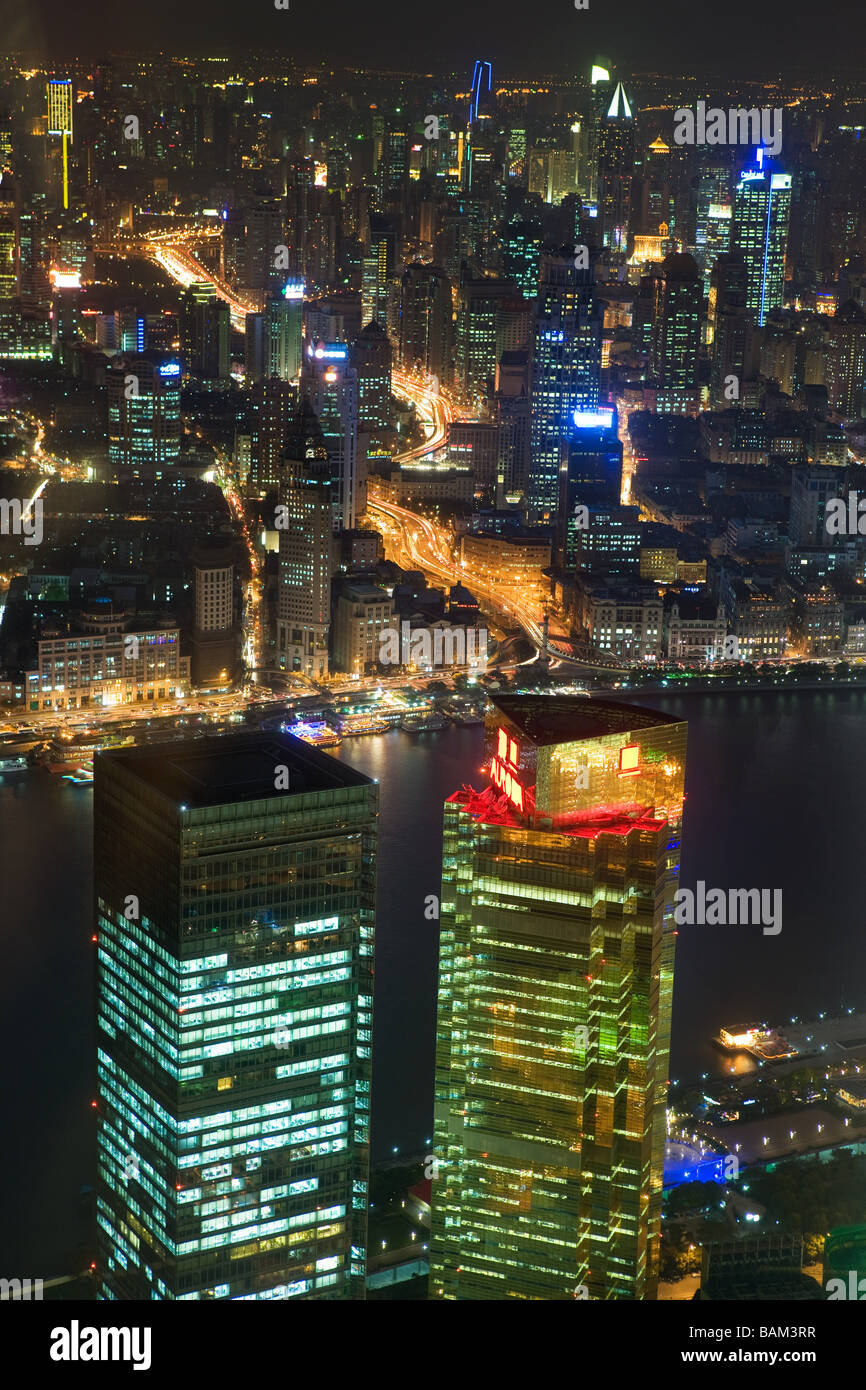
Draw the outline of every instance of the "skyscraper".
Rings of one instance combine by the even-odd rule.
[[[400,330],[400,356],[402,367],[412,370],[418,367],[444,381],[450,377],[452,334],[452,297],[449,279],[440,267],[418,263],[407,266],[401,281]]]
[[[196,376],[213,381],[228,382],[230,374],[231,321],[228,303],[218,297],[216,289],[210,282],[198,281],[188,286],[180,295],[180,326],[181,350],[186,370]]]
[[[575,427],[568,440],[561,444],[561,460],[558,482],[559,490],[555,532],[555,552],[557,567],[564,572],[572,571],[578,563],[579,535],[577,510],[578,506],[617,508],[620,502],[622,481],[623,448],[618,436],[616,410],[611,408],[591,413],[579,413],[575,418]]]
[[[598,230],[602,245],[625,249],[628,237],[631,188],[635,157],[635,124],[632,112],[622,83],[618,81],[606,114],[600,125],[598,148]]]
[[[73,132],[73,96],[71,78],[50,78],[47,84],[47,110],[49,135],[60,136],[64,134],[71,140]]]
[[[94,810],[98,977],[98,1153],[97,1208],[102,1298],[127,1300],[364,1299],[377,790],[368,778],[288,735],[248,733],[100,755],[96,761]]]
[[[367,324],[353,342],[350,349],[350,363],[358,375],[359,395],[359,425],[362,430],[373,432],[389,428],[391,417],[391,384],[392,354],[390,342],[383,328],[375,321]]]
[[[533,345],[531,450],[529,501],[535,520],[549,520],[557,503],[561,440],[573,431],[575,409],[595,410],[598,405],[601,364],[602,310],[593,293],[593,268],[575,268],[574,256],[564,253],[542,256]]]
[[[736,185],[731,236],[731,250],[737,250],[744,256],[747,268],[747,312],[761,327],[771,311],[782,307],[783,302],[788,231],[791,201],[791,175],[774,171],[759,150],[760,167],[742,172]]]
[[[365,506],[366,480],[358,455],[359,384],[357,371],[349,364],[349,349],[345,343],[320,341],[309,345],[300,380],[301,399],[308,401],[316,416],[331,461],[333,489],[333,530],[354,529]]]
[[[234,588],[235,548],[233,540],[220,536],[215,536],[199,543],[192,554],[195,613],[192,648],[192,681],[195,686],[228,687],[237,675],[239,626],[235,620]]]
[[[277,621],[278,660],[281,668],[319,679],[327,675],[330,616],[330,587],[332,575],[333,495],[335,487],[328,450],[319,423],[308,401],[304,399],[289,432],[281,474],[278,521],[279,539],[279,575]]]
[[[456,1299],[652,1298],[657,1279],[673,963],[673,908],[678,872],[686,730],[674,717],[608,701],[498,696],[487,729],[486,771],[492,783],[481,793],[465,786],[445,803],[437,1039],[431,1289],[434,1297]]]
[[[261,497],[280,482],[281,464],[286,442],[288,426],[297,394],[288,381],[278,377],[268,377],[252,385],[249,396],[250,464],[246,490],[251,497]]]
[[[304,281],[299,277],[294,277],[284,285],[281,292],[270,297],[265,310],[265,331],[267,343],[269,374],[287,381],[297,382],[302,363],[304,292]]]
[[[702,317],[702,284],[697,264],[690,255],[676,253],[668,253],[654,282],[655,295],[654,316],[650,347],[650,370],[658,381],[657,408],[659,412],[685,413],[690,410],[697,411],[699,391],[698,372]]]
[[[136,475],[148,475],[169,469],[179,461],[181,436],[180,397],[181,364],[154,351],[114,357],[106,373],[109,459],[113,466],[131,470]]]
[[[726,403],[739,399],[745,370],[747,350],[752,321],[746,311],[746,264],[741,252],[718,255],[713,266],[709,291],[707,337],[711,352],[710,399],[712,407],[723,409]],[[732,391],[736,383],[736,395]]]

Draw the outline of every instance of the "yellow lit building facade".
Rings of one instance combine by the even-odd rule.
[[[431,1286],[434,1299],[652,1299],[657,1281],[674,946],[673,907],[678,875],[686,742],[685,723],[641,708],[584,699],[503,696],[488,721],[485,769],[491,784],[481,793],[465,787],[445,805],[438,1013]]]

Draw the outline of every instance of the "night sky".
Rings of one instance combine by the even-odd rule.
[[[213,0],[149,0],[143,5],[116,0],[26,0],[0,0],[0,28],[6,50],[34,50],[57,57],[125,51],[144,53],[159,48],[178,54],[236,53],[257,46],[307,62],[323,60],[416,69],[466,68],[477,55],[492,58],[501,72],[585,71],[595,55],[605,52],[621,71],[703,72],[723,69],[742,77],[770,77],[782,69],[807,75],[846,70],[857,73],[866,34],[866,10],[848,0],[826,0],[819,6],[808,0],[714,0],[623,0],[589,0],[589,10],[577,11],[570,0],[367,0],[354,5],[347,0],[290,0],[289,11],[277,11],[272,0]]]

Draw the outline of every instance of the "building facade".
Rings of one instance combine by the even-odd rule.
[[[608,702],[507,696],[499,698],[488,721],[485,769],[491,783],[482,793],[466,787],[445,804],[437,1038],[431,1292],[438,1299],[500,1300],[641,1299],[656,1296],[674,947],[673,908],[678,872],[686,743],[686,726],[669,716]]]
[[[363,1299],[365,1271],[377,789],[367,778],[288,735],[245,734],[103,755],[96,760],[94,797],[98,1037],[98,1157],[97,1208],[101,1297],[118,1300],[214,1300]]]

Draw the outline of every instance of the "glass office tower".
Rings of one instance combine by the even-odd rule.
[[[445,804],[437,1046],[431,1284],[434,1299],[640,1299],[656,1296],[674,947],[673,910],[678,873],[686,740],[686,725],[667,715],[604,700],[499,696],[487,726],[486,790],[459,790]]]
[[[769,313],[783,306],[786,259],[791,202],[791,175],[775,171],[763,157],[763,151],[759,151],[759,167],[743,171],[736,185],[731,235],[731,250],[740,252],[745,259],[747,271],[746,306],[750,315],[763,327]]]
[[[98,1216],[102,1298],[175,1300],[364,1299],[365,1281],[377,787],[368,778],[286,734],[245,733],[99,755],[95,771],[95,884],[98,951]]]

